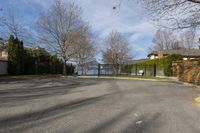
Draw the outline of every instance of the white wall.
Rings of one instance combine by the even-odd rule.
[[[157,59],[158,57],[159,56],[151,55],[150,58],[150,60]]]
[[[151,60],[155,59],[155,57],[156,56],[152,55],[150,57]]]
[[[5,61],[1,61],[0,59],[0,75],[7,75],[8,74],[7,70],[8,64],[9,63]]]

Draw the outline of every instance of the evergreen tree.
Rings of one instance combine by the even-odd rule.
[[[61,61],[57,56],[52,56],[47,52],[43,49],[40,48],[36,49],[24,49],[23,42],[11,35],[8,41],[8,47],[7,45],[8,55],[8,59],[9,63],[8,66],[8,70],[9,74],[13,75],[30,74],[45,74],[50,73],[54,74],[58,73],[62,73],[63,67],[62,69],[63,63],[62,59]],[[67,68],[69,74],[71,74],[72,71],[70,70],[74,69],[74,67],[68,65]]]
[[[13,61],[13,56],[14,58],[13,54],[14,50],[14,37],[15,36],[11,35],[8,41],[8,61]]]
[[[13,71],[14,67],[13,68],[14,64],[15,58],[15,54],[14,50],[15,52],[15,47],[14,40],[15,40],[13,35],[11,35],[8,41],[8,48],[7,46],[8,50],[7,48],[8,52],[8,59],[9,63],[8,68],[8,73],[10,74],[14,74],[14,69]]]
[[[16,59],[13,61],[15,65],[15,74],[19,75],[20,73],[20,44],[18,38],[16,38],[14,42],[15,46],[15,51],[14,52]]]
[[[19,75],[20,74],[24,74],[24,51],[23,42],[18,39],[19,38],[13,38],[15,37],[11,35],[8,42],[8,59],[9,63],[8,70],[9,74]]]
[[[23,41],[19,41],[19,53],[20,63],[19,61],[20,65],[20,74],[24,74],[24,69],[25,65],[24,67],[25,63],[25,53],[23,43]]]

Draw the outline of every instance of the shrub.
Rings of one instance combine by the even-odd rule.
[[[183,59],[183,56],[182,55],[174,54],[175,55],[171,55],[165,58],[164,59],[164,74],[167,76],[172,76],[173,75],[172,64],[174,61],[181,60]]]

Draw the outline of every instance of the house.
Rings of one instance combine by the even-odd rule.
[[[179,50],[171,50],[157,51],[153,52],[149,54],[148,53],[148,58],[151,60],[165,57],[169,55],[175,54],[179,54],[183,56],[183,60],[188,60],[193,59],[200,58],[200,50],[196,49],[187,50],[185,49],[181,49]]]
[[[28,53],[38,55],[36,56],[43,55],[49,56],[50,55],[48,51],[44,48],[42,48],[38,46],[39,47],[26,47],[24,48]]]
[[[133,60],[127,64],[135,64],[141,62],[147,61],[149,59],[136,59],[138,60]]]

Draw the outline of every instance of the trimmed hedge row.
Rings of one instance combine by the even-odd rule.
[[[127,70],[131,70],[135,65],[140,66],[153,66],[155,64],[157,68],[157,69],[162,68],[163,68],[165,76],[171,76],[173,75],[172,64],[173,61],[182,60],[183,60],[183,56],[178,54],[174,54],[172,55],[158,59],[150,60],[145,61],[136,63],[134,64],[130,64],[123,67],[124,71],[125,69]]]

